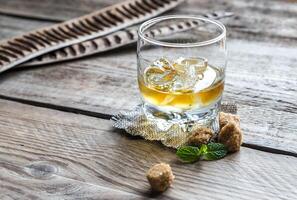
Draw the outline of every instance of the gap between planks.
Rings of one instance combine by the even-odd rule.
[[[48,109],[35,107],[10,101],[0,100],[0,151],[1,156],[0,169],[0,177],[1,181],[0,196],[4,193],[4,197],[12,195],[15,199],[25,197],[35,199],[39,197],[43,199],[71,199],[80,197],[80,199],[98,199],[102,194],[104,199],[124,199],[120,196],[126,193],[126,199],[142,197],[150,197],[149,185],[144,176],[145,171],[156,162],[165,162],[171,165],[176,178],[172,188],[159,196],[163,199],[197,199],[197,195],[205,200],[220,199],[243,199],[247,200],[254,199],[296,199],[296,158],[257,151],[243,147],[239,153],[234,153],[221,160],[210,162],[204,161],[189,165],[180,163],[172,150],[163,146],[159,143],[146,141],[116,132],[111,126],[111,122],[105,120]],[[92,187],[98,185],[104,187]]]
[[[98,118],[105,119],[109,120],[111,117],[111,115],[102,113],[94,112],[86,110],[79,109],[71,107],[67,107],[48,103],[44,103],[35,101],[17,98],[13,97],[9,97],[2,95],[0,95],[0,99],[12,101],[33,106],[55,110],[77,114]],[[287,155],[288,156],[297,157],[297,153],[287,151],[269,147],[252,144],[246,143],[245,142],[241,145],[247,148],[275,154]]]
[[[63,22],[63,20],[55,19],[51,19],[44,17],[37,16],[31,15],[24,15],[17,13],[12,13],[8,12],[0,11],[0,17],[3,16],[11,17],[16,18],[28,20],[31,20],[43,22],[49,22],[58,23]]]

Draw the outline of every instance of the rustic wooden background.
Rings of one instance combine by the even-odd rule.
[[[297,2],[290,0],[199,0],[189,0],[170,13],[201,14],[218,10],[231,11],[236,14],[233,18],[222,20],[227,25],[229,57],[226,86],[223,100],[237,102],[244,132],[244,146],[240,152],[218,161],[197,163],[192,165],[181,164],[176,158],[173,150],[164,147],[158,143],[144,141],[113,129],[108,119],[120,110],[130,109],[139,102],[136,80],[136,69],[135,46],[128,47],[78,60],[23,70],[12,70],[0,75],[0,199],[137,199],[153,197],[168,199],[297,199],[297,35]],[[0,40],[15,36],[36,28],[45,26],[85,14],[120,1],[118,0],[44,0],[0,0]],[[153,164],[161,161],[170,163],[176,176],[176,180],[172,188],[158,197],[151,194],[144,172]]]

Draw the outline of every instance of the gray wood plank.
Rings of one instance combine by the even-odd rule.
[[[18,163],[19,165],[12,164],[5,160],[0,162],[1,169],[0,182],[0,198],[4,200],[9,199],[21,199],[25,200],[48,199],[82,199],[122,199],[126,200],[135,199],[139,199],[143,198],[139,195],[118,190],[116,190],[94,184],[78,181],[55,174],[49,177],[44,178],[30,174],[31,172],[41,174],[48,174],[48,171],[42,171],[44,170],[48,170],[56,166],[51,163],[42,161],[42,162],[33,163],[28,166],[20,166],[24,163]],[[31,167],[35,167],[39,169],[31,169]]]
[[[271,147],[297,153],[297,127],[296,123],[297,103],[296,99],[297,73],[295,69],[297,49],[297,41],[293,38],[297,31],[292,23],[291,16],[294,16],[295,4],[285,2],[273,1],[270,7],[265,10],[265,2],[261,1],[255,6],[255,2],[229,1],[218,4],[214,1],[202,2],[197,10],[191,8],[195,2],[190,1],[179,9],[191,12],[197,13],[203,10],[208,11],[220,9],[227,9],[241,13],[241,17],[226,21],[230,32],[228,41],[229,55],[225,96],[225,100],[234,101],[240,105],[239,113],[242,118],[242,126],[245,132],[245,143]],[[45,68],[33,68],[29,70],[11,72],[0,75],[0,96],[5,97],[16,98],[20,100],[26,100],[59,107],[84,113],[111,115],[123,109],[130,109],[139,102],[136,80],[136,69],[135,46],[100,55],[94,56],[73,62],[52,65]],[[50,22],[37,21],[1,16],[0,21],[1,27],[0,36],[7,37],[41,26],[51,24]],[[287,34],[282,35],[285,29],[273,29],[274,36],[265,33],[273,27],[281,27],[279,23],[288,24]],[[245,32],[239,28],[235,23],[248,25]],[[254,33],[250,33],[261,24],[261,29]],[[281,22],[274,19],[280,15]],[[241,21],[241,19],[249,20],[251,17],[254,21]],[[267,21],[260,21],[256,19],[264,19]],[[268,13],[269,17],[263,18]]]
[[[0,28],[1,26],[0,33],[0,41],[3,40],[10,38],[14,36],[20,35],[24,33],[28,32],[41,27],[48,26],[54,24],[53,22],[48,22],[44,21],[34,20],[23,19],[18,17],[4,16],[0,16]]]
[[[232,31],[232,36],[246,39],[249,38],[254,38],[262,40],[271,41],[276,37],[280,37],[297,40],[296,32],[297,26],[296,20],[297,16],[297,4],[293,1],[271,0],[272,1],[260,0],[252,0],[248,1],[238,0],[225,0],[218,2],[215,0],[187,0],[185,4],[170,12],[172,14],[200,14],[216,10],[228,10],[234,12],[237,16],[233,19],[225,22]],[[84,0],[86,1],[75,0],[70,3],[68,1],[48,0],[41,2],[37,0],[24,1],[20,0],[0,0],[0,13],[8,14],[27,17],[57,21],[61,21],[77,17],[120,1],[121,0]]]
[[[0,9],[0,13],[25,17],[40,19],[45,19],[55,21],[62,21],[83,15],[93,11],[110,5],[119,2],[119,0],[104,0],[106,1],[98,0],[83,0],[85,1],[77,0],[66,1],[52,0],[46,0],[42,1],[36,0],[23,1],[15,0],[6,1],[2,0],[0,2],[1,6]]]
[[[170,164],[176,177],[173,187],[158,197],[168,199],[226,199],[295,199],[297,195],[296,189],[297,185],[296,181],[297,159],[293,157],[268,153],[250,149],[243,147],[239,153],[232,154],[221,160],[209,162],[203,161],[193,164],[183,164],[178,161],[173,150],[164,147],[157,143],[145,141],[139,138],[129,136],[112,128],[110,122],[102,119],[36,107],[8,101],[0,100],[0,169],[1,199],[22,197],[28,199],[87,199],[109,198],[118,199],[130,199],[144,197],[153,197],[150,191],[149,186],[145,178],[145,172],[153,164],[159,162],[166,162]]]
[[[230,59],[227,72],[226,86],[224,100],[233,101],[239,105],[239,113],[242,119],[242,126],[245,132],[245,143],[276,148],[297,153],[297,126],[296,122],[297,112],[296,92],[297,84],[297,74],[294,66],[296,62],[295,53],[297,49],[290,47],[281,47],[277,45],[255,42],[249,42],[229,39]],[[72,108],[80,110],[111,115],[125,109],[130,109],[139,103],[139,96],[136,81],[136,60],[133,47],[131,48],[85,59],[78,61],[54,65],[41,69],[34,69],[10,72],[0,75],[0,94],[9,97],[22,99],[54,105],[67,107],[71,110]],[[255,52],[255,48],[262,50]]]

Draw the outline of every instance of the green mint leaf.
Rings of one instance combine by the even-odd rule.
[[[222,158],[226,156],[227,154],[227,150],[223,144],[219,143],[210,143],[205,146],[207,146],[207,150],[202,153],[202,159],[205,160],[217,160]]]
[[[184,162],[191,163],[196,161],[199,160],[200,156],[200,152],[198,147],[188,146],[183,146],[179,148],[178,149],[176,153],[177,156]]]
[[[202,155],[206,153],[208,149],[208,148],[206,144],[202,144],[200,147],[199,153],[201,154],[199,155]]]

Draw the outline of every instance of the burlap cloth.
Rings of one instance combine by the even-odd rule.
[[[160,141],[166,146],[170,147],[177,148],[182,145],[185,144],[191,134],[191,131],[199,126],[198,124],[192,124],[190,131],[188,127],[175,123],[168,123],[165,119],[152,120],[148,119],[144,113],[141,105],[136,107],[131,111],[121,112],[111,118],[114,127],[120,129],[124,129],[128,133],[134,136],[140,136],[147,140],[155,140]],[[227,102],[228,103],[222,103],[221,108],[221,112],[231,113],[236,114],[237,112],[237,108],[236,104]]]

